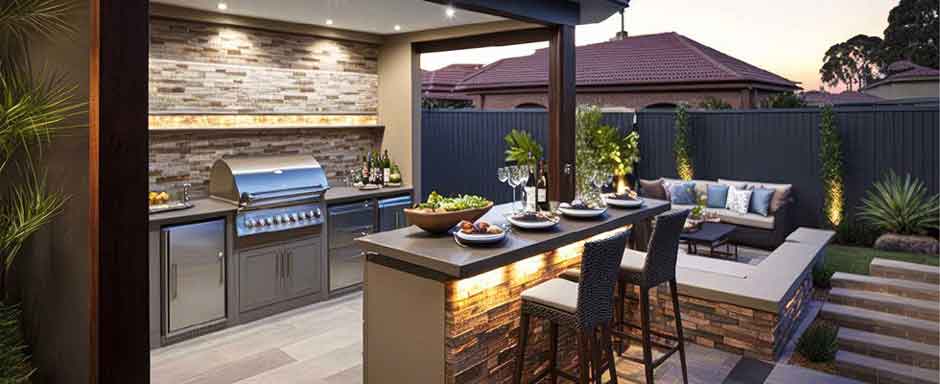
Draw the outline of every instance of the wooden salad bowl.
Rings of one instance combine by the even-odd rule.
[[[440,234],[445,233],[463,220],[474,222],[488,212],[493,206],[493,202],[489,202],[485,207],[446,212],[427,212],[417,208],[405,209],[404,210],[408,222],[419,227],[423,230],[435,234]]]

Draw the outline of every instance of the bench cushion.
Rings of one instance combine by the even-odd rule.
[[[774,216],[764,216],[753,213],[738,213],[725,209],[720,210],[716,210],[720,220],[724,223],[744,226],[769,230],[774,230]]]
[[[576,313],[577,309],[578,289],[578,284],[568,280],[560,278],[555,278],[525,290],[521,294],[522,299],[526,300],[567,312],[572,313]]]

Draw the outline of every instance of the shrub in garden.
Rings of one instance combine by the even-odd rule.
[[[912,178],[909,174],[902,178],[890,170],[882,181],[875,182],[862,201],[859,214],[859,218],[884,232],[894,233],[904,235],[921,235],[932,229],[936,229],[940,223],[940,196],[929,196],[925,185],[919,180]]]
[[[833,268],[824,264],[820,263],[813,268],[812,274],[813,283],[816,288],[825,289],[831,288],[831,279],[835,272]]]
[[[837,335],[838,333],[838,327],[829,323],[821,322],[816,322],[809,327],[803,334],[798,341],[797,346],[797,351],[809,361],[819,363],[832,361],[838,349]]]

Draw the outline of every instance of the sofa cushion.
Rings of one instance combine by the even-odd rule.
[[[747,213],[752,191],[744,189],[739,189],[733,186],[731,186],[728,193],[726,205],[726,208],[731,211],[744,214]]]
[[[667,195],[663,183],[662,179],[653,180],[649,180],[639,179],[640,187],[640,194],[645,197],[662,200],[667,200]]]
[[[748,182],[723,179],[719,178],[717,182],[721,184],[732,186],[740,190],[743,189],[747,189],[749,185]]]
[[[707,202],[706,206],[709,208],[725,208],[726,206],[729,186],[725,185],[714,184],[712,185],[708,185],[706,196],[707,196]]]
[[[792,188],[792,184],[782,184],[753,181],[743,181],[723,179],[718,179],[719,183],[724,183],[732,185],[738,184],[739,185],[745,185],[752,188],[759,187],[774,189],[775,191],[774,195],[771,201],[769,213],[774,213],[789,199]]]
[[[763,216],[768,216],[771,200],[775,193],[774,189],[759,187],[753,189],[749,205],[748,212],[759,214]]]
[[[687,182],[685,183],[679,183],[671,184],[668,189],[671,202],[677,204],[695,204],[696,200],[695,188],[695,184],[691,182]]]
[[[763,216],[753,213],[738,213],[726,209],[716,210],[716,211],[721,222],[729,224],[749,227],[768,230],[774,230],[774,216]]]

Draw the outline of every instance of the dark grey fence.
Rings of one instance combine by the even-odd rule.
[[[696,178],[709,179],[725,178],[794,184],[797,224],[804,226],[820,226],[823,222],[822,210],[823,192],[819,177],[819,134],[820,113],[818,109],[795,109],[791,110],[750,110],[695,112],[690,114]],[[877,106],[837,109],[837,123],[842,136],[845,159],[846,209],[850,217],[867,189],[889,169],[902,174],[908,173],[924,182],[932,194],[940,192],[940,121],[937,108]],[[424,194],[434,189],[444,193],[478,193],[502,201],[508,200],[509,189],[496,181],[495,169],[502,164],[504,144],[501,138],[513,128],[530,131],[545,145],[547,121],[545,112],[527,111],[473,111],[469,112],[427,111],[423,113],[422,172]],[[624,130],[639,129],[641,158],[637,173],[642,178],[676,177],[672,148],[675,130],[675,115],[671,112],[644,111],[636,114],[636,128],[632,125],[633,113],[605,114],[605,121]]]

